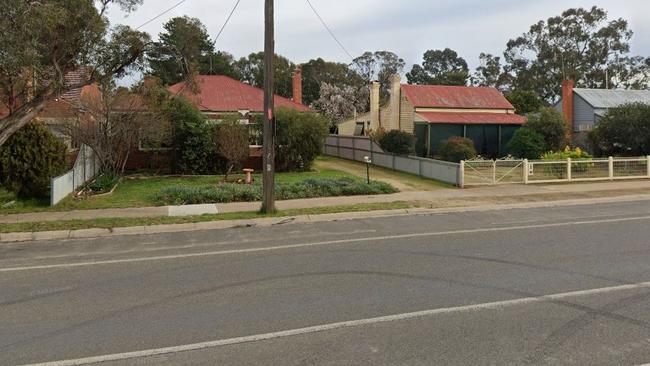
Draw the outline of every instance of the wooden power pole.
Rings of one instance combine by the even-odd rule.
[[[274,93],[274,0],[265,0],[265,51],[264,93],[264,117],[263,140],[263,197],[262,212],[267,213],[271,213],[275,212],[275,137]]]

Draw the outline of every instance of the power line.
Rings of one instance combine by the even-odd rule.
[[[182,4],[188,0],[181,0],[181,1],[177,3],[168,9],[159,14],[141,25],[136,28],[136,30],[138,30],[154,21],[164,15],[171,11]]]
[[[338,39],[331,29],[320,15],[316,9],[313,5],[310,0],[306,0],[309,6],[325,28],[339,46],[352,61],[354,62],[354,58],[351,54]]]
[[[224,23],[212,43],[213,47],[214,46],[222,34],[233,15],[239,5],[241,1],[242,0],[237,0],[235,4]]]

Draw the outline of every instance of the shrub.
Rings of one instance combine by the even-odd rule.
[[[578,147],[572,150],[568,145],[563,151],[553,152],[549,152],[543,155],[542,158],[544,160],[565,160],[569,158],[576,160],[585,159],[592,159],[591,155],[585,152],[580,148]]]
[[[541,155],[545,152],[545,147],[546,145],[542,136],[536,132],[526,127],[524,127],[517,130],[508,145],[508,147],[512,155],[521,159],[539,159]]]
[[[118,183],[119,179],[118,175],[114,173],[103,173],[98,176],[91,182],[86,185],[88,189],[92,191],[93,193],[98,194],[109,192],[113,189],[114,186]]]
[[[369,184],[362,180],[355,178],[344,177],[328,179],[321,178],[317,179],[307,179],[294,183],[280,183],[276,185],[276,198],[283,200],[305,198],[339,196],[382,194],[397,193],[396,189],[388,183],[373,181]],[[175,186],[164,189],[154,197],[162,204],[197,204],[259,201],[263,197],[260,184],[250,185],[245,185],[229,183],[225,183],[214,186],[210,185],[202,186]]]
[[[595,152],[599,155],[620,156],[644,156],[650,154],[650,104],[637,103],[633,103],[610,109],[603,117],[589,136]]]
[[[209,172],[211,157],[214,153],[212,138],[211,128],[199,110],[190,102],[182,97],[177,97],[169,101],[166,107],[166,112],[172,124],[172,172],[184,174],[203,174]]]
[[[380,135],[377,141],[384,151],[399,155],[408,155],[414,153],[415,149],[415,143],[416,139],[414,135],[404,131],[393,130],[380,134]]]
[[[276,139],[276,169],[279,171],[307,171],[311,169],[314,161],[318,155],[322,152],[325,140],[329,131],[329,123],[326,118],[316,113],[302,112],[296,110],[285,108],[278,108],[275,115],[277,132]]]
[[[543,160],[565,160],[569,158],[573,160],[587,160],[592,159],[592,156],[578,147],[572,150],[569,146],[567,146],[563,151],[551,152],[546,153],[542,157]],[[566,173],[565,169],[557,169],[550,165],[542,166],[542,171],[549,175],[562,179],[566,178]],[[571,164],[573,172],[578,172],[583,173],[594,167],[594,163],[575,163]]]
[[[227,181],[228,176],[233,169],[241,164],[248,159],[250,153],[249,144],[249,133],[247,127],[235,121],[228,121],[215,126],[215,133],[214,137],[216,153],[226,160],[228,164],[224,178],[224,181]]]
[[[26,125],[8,139],[0,149],[0,178],[4,186],[21,198],[43,198],[49,195],[50,179],[61,174],[67,169],[67,149],[64,143],[53,135],[45,125],[37,122],[33,122]]]
[[[545,147],[544,151],[554,151],[561,150],[565,145],[566,141],[567,129],[563,115],[559,112],[552,108],[542,108],[539,113],[531,114],[528,117],[525,127],[526,127],[542,136],[545,143]]]
[[[472,140],[467,138],[459,137],[452,137],[442,141],[438,146],[438,153],[443,161],[459,162],[462,160],[467,160],[476,157],[477,153]]]

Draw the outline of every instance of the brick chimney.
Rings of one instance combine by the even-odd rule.
[[[300,67],[297,67],[293,74],[293,98],[294,102],[301,104],[303,104],[302,77],[302,71]]]
[[[573,90],[575,86],[575,82],[572,80],[563,80],[562,85],[562,108],[565,120],[567,127],[567,133],[568,137],[572,137],[574,129],[573,123],[574,119],[574,94]]]
[[[377,131],[380,127],[380,83],[376,81],[372,81],[370,85],[370,130]]]

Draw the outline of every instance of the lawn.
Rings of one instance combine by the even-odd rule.
[[[370,167],[370,178],[389,183],[401,191],[426,191],[437,190],[443,188],[456,188],[453,185],[435,180],[420,177],[416,175],[395,171],[375,166]],[[359,162],[327,156],[321,156],[315,161],[315,169],[335,169],[365,179],[366,175],[366,168],[365,164]]]
[[[224,176],[172,176],[168,177],[154,176],[126,176],[112,194],[108,195],[84,198],[69,197],[54,207],[49,207],[48,201],[30,200],[16,200],[16,204],[7,208],[0,208],[0,214],[8,214],[45,211],[63,211],[93,209],[161,206],[166,204],[156,198],[164,189],[175,186],[186,186],[203,187],[211,185],[216,185],[222,182]],[[355,178],[350,174],[334,169],[323,168],[312,172],[290,173],[277,173],[276,178],[277,184],[295,184],[310,178],[324,179],[349,178]],[[16,199],[13,195],[0,188],[0,205]],[[234,180],[245,177],[242,175],[231,175],[228,180]],[[261,182],[261,175],[253,175],[257,185]]]

